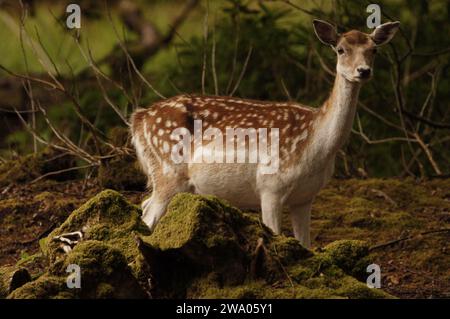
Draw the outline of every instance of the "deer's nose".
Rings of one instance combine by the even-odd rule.
[[[371,74],[371,68],[369,67],[358,67],[357,70],[359,74],[360,77],[363,78],[368,78]]]

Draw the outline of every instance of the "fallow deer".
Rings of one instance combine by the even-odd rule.
[[[238,207],[248,209],[262,209],[262,222],[277,234],[281,233],[281,214],[284,207],[289,209],[295,237],[306,247],[310,247],[310,213],[312,203],[316,195],[332,176],[336,154],[349,135],[355,115],[360,86],[372,76],[372,66],[377,47],[387,43],[392,39],[399,27],[399,22],[390,22],[380,25],[370,34],[354,30],[339,35],[334,26],[324,21],[314,20],[314,29],[319,40],[333,49],[337,55],[336,77],[329,97],[320,108],[312,108],[293,102],[267,102],[220,96],[182,95],[157,102],[149,108],[135,111],[131,119],[132,140],[137,152],[138,159],[151,184],[153,191],[151,197],[142,203],[144,221],[152,230],[163,215],[171,198],[178,192],[189,192],[215,195]],[[204,129],[215,128],[223,132],[227,127],[256,128],[279,128],[279,171],[274,174],[264,174],[261,169],[262,163],[204,163],[196,161],[185,163],[173,163],[170,155],[175,143],[171,134],[174,129],[182,127],[193,134],[195,120],[202,120]]]

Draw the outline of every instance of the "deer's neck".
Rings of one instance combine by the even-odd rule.
[[[316,120],[312,143],[317,152],[319,152],[322,158],[327,159],[335,155],[345,142],[349,135],[351,130],[356,111],[357,102],[360,88],[360,83],[350,82],[342,76],[338,74],[335,80],[333,89],[329,98],[323,105],[320,111],[317,115]]]

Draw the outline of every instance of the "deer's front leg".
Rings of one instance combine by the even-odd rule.
[[[282,197],[274,193],[263,193],[261,196],[261,201],[262,219],[263,223],[271,229],[277,235],[281,233],[281,218],[282,206],[280,198]]]
[[[290,211],[291,220],[293,228],[294,235],[297,240],[299,240],[302,245],[307,248],[310,248],[310,226],[311,212],[312,202],[309,202],[301,205],[291,206]]]

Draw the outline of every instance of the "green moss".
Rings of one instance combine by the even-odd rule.
[[[250,245],[256,245],[257,236],[263,232],[250,233],[248,229],[255,229],[255,221],[229,205],[212,196],[203,196],[184,193],[176,195],[170,203],[166,214],[157,225],[152,235],[146,240],[149,244],[162,250],[180,250],[183,255],[196,262],[209,265],[214,264],[226,263],[232,260],[245,258],[245,252]]]
[[[366,242],[358,240],[342,240],[331,243],[324,248],[325,252],[325,255],[331,259],[331,263],[336,265],[343,269],[344,271],[351,272],[359,261],[368,254],[368,245]]]
[[[203,281],[196,282],[194,286],[190,291],[189,298],[220,299],[285,299],[289,298],[304,299],[329,299],[344,298],[337,294],[331,289],[322,287],[313,289],[303,286],[298,285],[292,286],[289,285],[280,287],[274,287],[268,284],[263,280],[259,280],[236,286],[231,286],[219,287]]]
[[[384,293],[372,291],[364,284],[349,276],[358,267],[363,269],[367,260],[367,245],[361,241],[339,241],[326,246],[324,250],[314,253],[304,248],[292,237],[276,236],[253,215],[244,213],[213,196],[204,196],[181,193],[173,198],[166,213],[151,235],[141,220],[141,210],[130,204],[117,192],[107,189],[91,199],[72,213],[63,224],[39,243],[51,262],[47,272],[36,280],[14,291],[9,297],[46,298],[142,298],[151,295],[155,297],[200,298],[370,298],[388,297]],[[83,231],[83,240],[77,244],[68,255],[59,250],[60,243],[53,241],[52,237],[79,230]],[[68,291],[61,283],[67,276],[66,269],[71,263],[81,266],[82,288]]]
[[[341,278],[339,283],[339,287],[336,288],[336,293],[343,296],[353,299],[388,299],[395,298],[387,293],[380,289],[372,288],[368,288],[366,284],[362,283],[351,277],[347,276]]]
[[[54,298],[63,299],[74,298],[76,291],[67,287],[65,279],[62,277],[47,275],[43,275],[36,280],[28,283],[17,289],[12,292],[7,298],[14,299],[50,299]]]
[[[28,155],[12,160],[0,165],[0,187],[6,186],[12,183],[22,183],[31,181],[47,173],[53,172],[69,168],[74,166],[74,158],[69,155],[64,155],[60,152],[52,149],[45,149],[37,153]],[[62,180],[73,179],[76,175],[76,171],[69,171],[60,174],[48,176],[51,179]]]
[[[141,213],[140,209],[126,201],[123,196],[114,191],[106,190],[94,197],[72,213],[66,221],[46,238],[40,241],[42,250],[50,260],[50,266],[47,272],[32,285],[32,289],[27,290],[27,294],[48,292],[47,298],[65,297],[53,292],[54,278],[63,279],[67,277],[66,269],[71,264],[75,264],[81,267],[82,288],[71,292],[71,297],[92,298],[104,298],[112,295],[116,298],[142,298],[147,296],[145,290],[141,285],[148,287],[148,281],[142,282],[143,278],[149,279],[148,267],[133,234],[149,235],[149,230],[142,222],[140,217]],[[55,236],[74,231],[83,231],[83,240],[77,244],[70,253],[66,254],[59,249],[60,243],[52,240]],[[108,284],[113,289],[107,289]],[[47,285],[52,289],[46,289]]]
[[[291,264],[299,260],[307,258],[312,256],[314,254],[308,250],[301,245],[299,241],[292,237],[286,237],[282,235],[280,236],[276,236],[271,248],[275,251],[274,252],[279,260],[283,265]]]
[[[203,263],[214,254],[220,253],[227,254],[221,250],[230,243],[239,243],[234,250],[240,250],[246,258],[241,259],[228,255],[226,260],[228,266],[238,263],[244,263],[246,269],[253,269],[253,264],[262,269],[256,281],[250,271],[243,277],[235,271],[236,279],[232,285],[227,278],[230,269],[220,267],[208,268],[209,274],[196,277],[189,285],[185,295],[189,298],[359,298],[379,297],[380,294],[370,292],[368,287],[356,280],[348,281],[346,272],[352,272],[366,256],[368,251],[367,244],[361,241],[341,241],[330,245],[322,252],[314,254],[303,247],[293,237],[275,236],[261,225],[258,220],[245,214],[214,197],[188,194],[179,194],[172,201],[165,216],[156,227],[154,233],[145,240],[159,249],[176,255],[180,254],[197,263]],[[262,239],[264,249],[260,249],[261,258],[254,254],[255,244]],[[342,278],[347,285],[340,284]],[[273,284],[282,285],[274,289]]]
[[[113,298],[115,294],[115,290],[114,287],[107,283],[101,283],[97,286],[96,293],[96,298],[99,299],[108,299]]]

